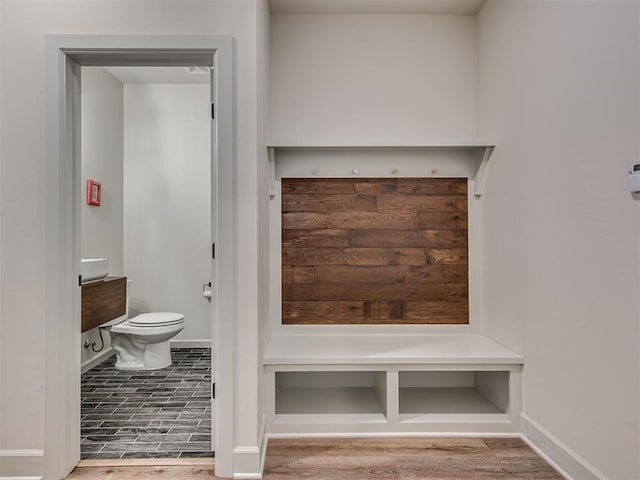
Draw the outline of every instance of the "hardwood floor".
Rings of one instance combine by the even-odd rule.
[[[540,458],[521,439],[503,438],[362,438],[358,439],[273,439],[269,441],[265,467],[264,480],[291,480],[295,479],[316,480],[352,479],[365,480],[407,480],[411,479],[436,480],[562,480],[561,476]],[[181,479],[197,480],[218,478],[213,476],[213,464],[203,465],[124,466],[78,466],[67,479],[77,480],[93,479],[122,480],[156,479],[160,480]]]

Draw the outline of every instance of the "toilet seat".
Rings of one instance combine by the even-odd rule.
[[[158,327],[169,326],[179,324],[184,321],[184,315],[170,312],[153,312],[151,313],[143,313],[129,320],[129,325],[137,327]]]

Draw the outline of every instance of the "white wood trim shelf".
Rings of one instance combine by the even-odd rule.
[[[482,148],[490,146],[495,146],[495,141],[486,138],[476,137],[436,137],[432,138],[393,140],[375,138],[357,138],[332,141],[306,142],[279,140],[269,141],[268,148],[362,148],[375,147],[390,148],[439,147],[462,148]]]
[[[270,436],[334,434],[341,435],[378,434],[382,435],[425,434],[515,435],[520,433],[522,357],[481,335],[431,334],[415,335],[343,334],[339,335],[274,335],[268,345],[264,361],[264,378],[268,431]]]
[[[277,158],[276,151],[289,150],[351,150],[374,149],[404,149],[451,150],[478,150],[480,159],[475,161],[474,172],[471,177],[473,181],[473,193],[478,199],[483,194],[488,164],[495,147],[495,142],[488,139],[468,137],[470,138],[442,138],[420,139],[400,141],[394,141],[374,139],[356,139],[337,141],[333,142],[329,141],[309,143],[294,142],[290,141],[271,142],[268,146],[268,156],[270,180],[269,193],[272,200],[276,195],[276,185],[277,177],[275,164]],[[424,172],[421,176],[429,176]]]

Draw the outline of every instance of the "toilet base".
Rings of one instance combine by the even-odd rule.
[[[133,339],[129,335],[115,334],[115,336],[112,331],[112,347],[116,353],[117,362],[116,360],[115,368],[119,370],[155,370],[168,367],[172,364],[170,344],[168,340],[157,343],[149,344],[144,344]]]

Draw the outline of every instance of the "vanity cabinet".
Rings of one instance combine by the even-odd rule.
[[[81,330],[83,333],[121,316],[125,315],[126,311],[126,277],[112,276],[99,281],[87,283],[81,286]]]

